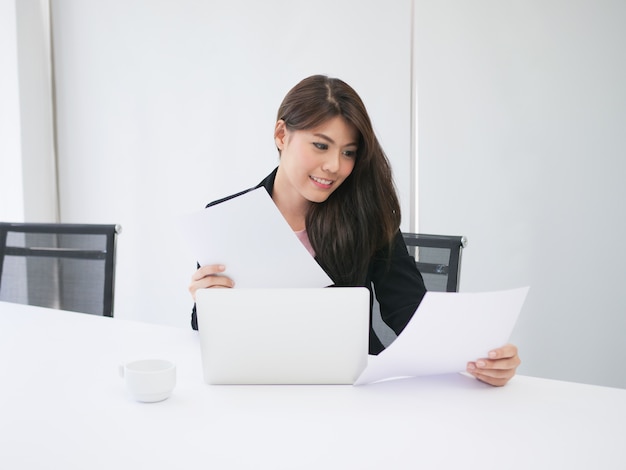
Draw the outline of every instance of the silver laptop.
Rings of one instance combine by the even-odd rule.
[[[361,287],[340,288],[232,289],[201,289],[196,292],[196,304],[204,378],[205,382],[212,384],[353,384],[367,364],[369,333],[369,290]]]

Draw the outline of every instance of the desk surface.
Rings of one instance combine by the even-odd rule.
[[[391,381],[367,386],[211,386],[203,383],[198,339],[195,331],[0,302],[0,468],[13,469],[207,468],[336,469],[494,468],[505,469],[554,468],[626,468],[626,390],[517,376],[504,388],[491,388],[461,374]],[[161,357],[177,362],[177,386],[170,400],[146,405],[130,400],[118,372],[119,363],[145,357]]]

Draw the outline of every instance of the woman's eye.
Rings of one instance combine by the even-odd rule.
[[[357,154],[357,151],[353,150],[347,150],[343,152],[344,156],[351,158],[355,158]]]
[[[313,144],[317,149],[322,150],[326,150],[328,149],[328,145],[323,143],[313,143]]]

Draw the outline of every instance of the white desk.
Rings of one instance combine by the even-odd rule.
[[[198,339],[195,331],[4,303],[0,302],[0,469],[110,469],[114,468],[187,469],[203,468],[340,469],[490,468],[507,469],[625,469],[626,461],[626,390],[517,376],[505,388],[492,388],[462,375],[403,380],[365,386],[209,386],[202,382]],[[177,362],[179,381],[172,397],[162,403],[144,404],[131,401],[117,372],[119,362],[142,357],[163,357]]]

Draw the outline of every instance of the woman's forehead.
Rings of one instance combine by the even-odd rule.
[[[333,140],[337,138],[341,137],[341,140],[354,142],[355,143],[358,141],[359,133],[356,127],[342,116],[338,115],[326,120],[314,127],[303,130],[306,132],[311,134],[322,135],[329,137]]]

